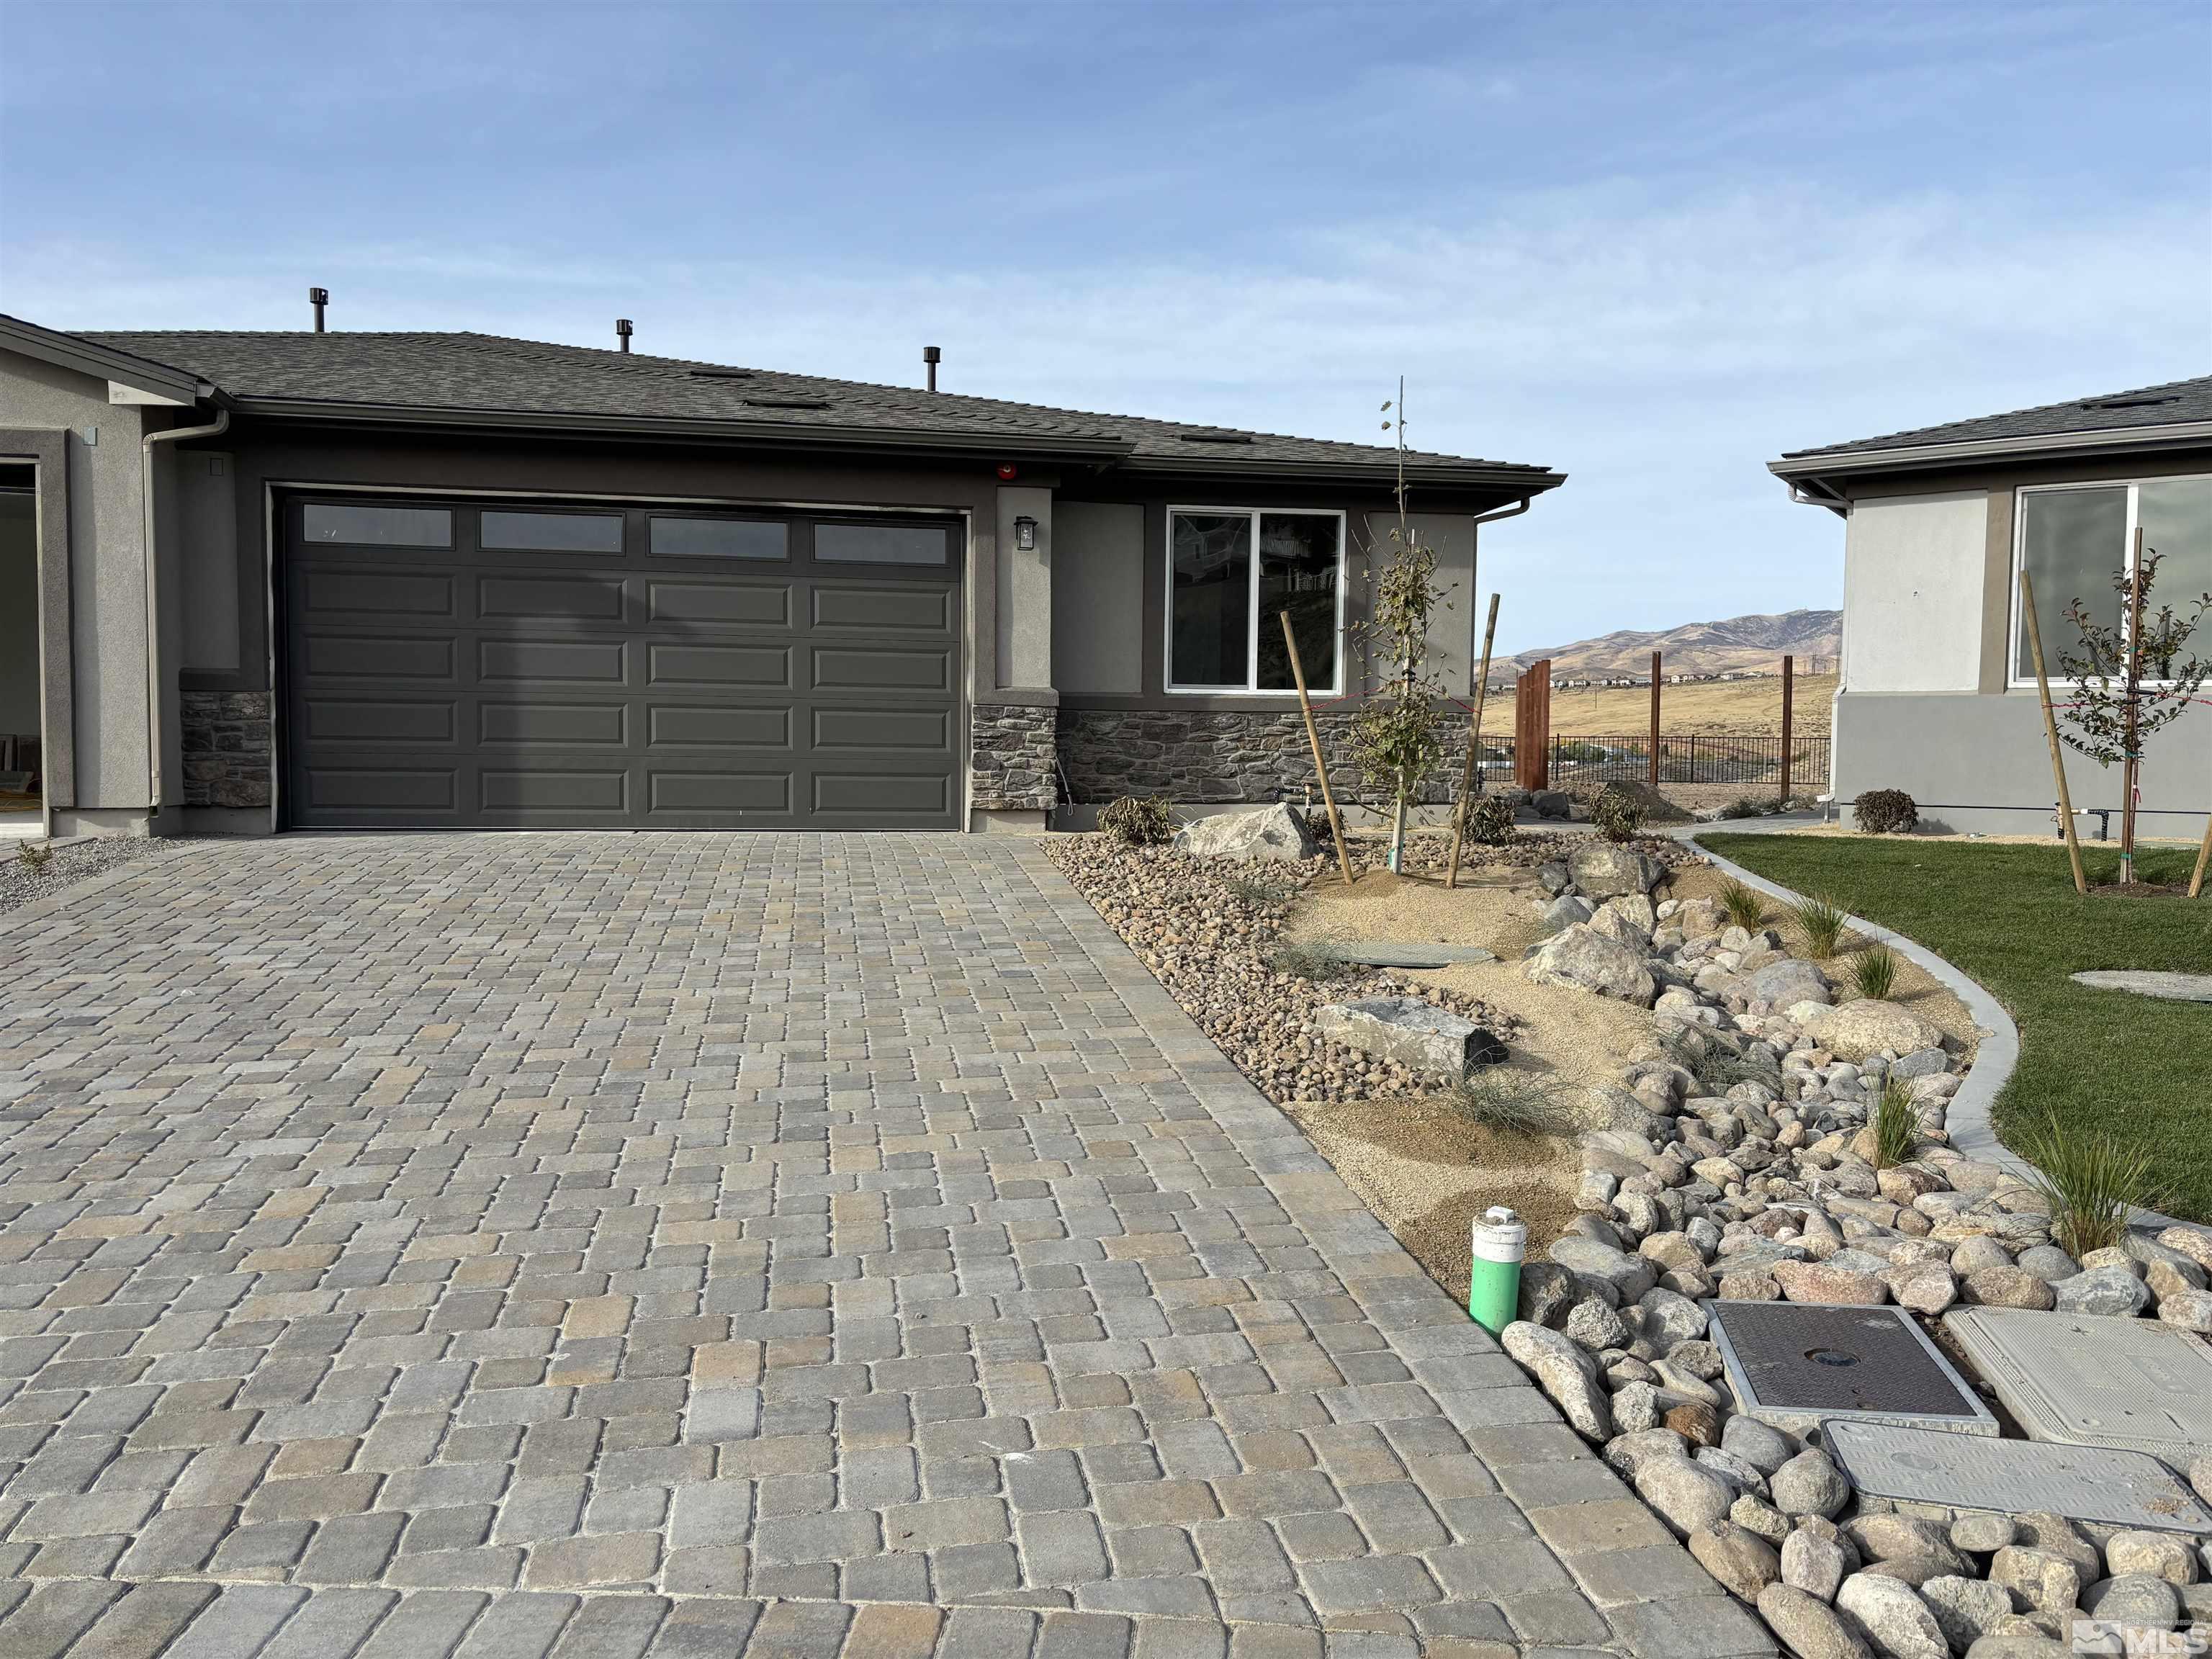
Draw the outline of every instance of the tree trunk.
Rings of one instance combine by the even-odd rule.
[[[2136,823],[2136,784],[2139,765],[2139,738],[2138,721],[2142,662],[2142,615],[2144,597],[2142,563],[2142,531],[2138,526],[2135,537],[2130,578],[2125,664],[2121,868],[2119,876],[2124,885],[2134,882]]]

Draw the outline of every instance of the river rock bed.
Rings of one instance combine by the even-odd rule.
[[[1436,1080],[1327,1039],[1315,1024],[1318,1009],[1331,1004],[1408,993],[1449,1009],[1510,1042],[1519,1022],[1468,995],[1413,985],[1385,970],[1353,969],[1313,980],[1269,965],[1297,893],[1325,868],[1320,862],[1253,864],[1194,858],[1167,848],[1126,848],[1101,836],[1048,839],[1045,853],[1230,1060],[1271,1100],[1352,1101],[1434,1089]]]
[[[2198,1334],[2212,1330],[2212,1230],[2177,1225],[2074,1259],[2054,1239],[2048,1201],[2004,1169],[1961,1158],[1945,1143],[1948,1108],[1967,1066],[1955,1043],[1901,1006],[1843,1000],[1819,963],[1790,957],[1778,933],[1733,927],[1709,899],[1652,901],[1626,857],[1610,858],[1586,891],[1581,855],[1543,873],[1550,936],[1530,953],[1530,975],[1654,1009],[1653,1038],[1589,1104],[1577,1220],[1522,1278],[1520,1309],[1503,1345],[1723,1586],[1759,1611],[1779,1640],[1807,1659],[2057,1659],[2071,1653],[2077,1617],[2166,1632],[2212,1630],[2212,1553],[2190,1536],[2079,1526],[2056,1516],[1909,1516],[1858,1494],[1821,1446],[1736,1413],[1702,1301],[1708,1297],[1905,1307],[1929,1319],[1957,1303],[2155,1318]],[[1884,1164],[1869,1120],[1893,1079],[1908,1091],[1922,1141],[1909,1161]],[[2212,1503],[2212,1448],[2188,1472],[2197,1493]]]

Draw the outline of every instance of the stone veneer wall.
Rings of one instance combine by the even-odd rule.
[[[1297,712],[1167,710],[1061,710],[1058,751],[1073,801],[1087,805],[1103,804],[1127,795],[1162,795],[1179,803],[1205,804],[1320,801],[1304,720]],[[1347,710],[1322,710],[1316,714],[1332,785],[1340,805],[1357,805],[1366,794],[1350,744],[1356,714]],[[1437,804],[1455,799],[1464,736],[1463,720],[1447,738],[1447,763],[1425,781],[1420,799]]]
[[[266,691],[182,691],[179,703],[185,806],[247,808],[269,806],[271,799],[271,697]]]
[[[1050,810],[1059,799],[1054,757],[1059,712],[1054,708],[1006,704],[975,706],[971,716],[970,753],[971,805],[980,810]]]

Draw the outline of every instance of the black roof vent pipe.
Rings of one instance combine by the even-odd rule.
[[[616,321],[615,329],[618,340],[620,351],[625,354],[630,353],[634,326],[630,319],[618,318]]]
[[[927,389],[933,392],[937,392],[937,370],[942,357],[941,349],[934,345],[927,345],[923,350],[923,358],[927,372]]]
[[[312,285],[307,293],[313,311],[313,331],[319,333],[325,332],[325,309],[330,296],[326,289]]]

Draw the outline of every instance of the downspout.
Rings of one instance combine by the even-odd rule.
[[[1474,678],[1480,670],[1476,642],[1476,612],[1480,610],[1479,600],[1480,534],[1471,547],[1468,646],[1469,685],[1470,695],[1474,691]],[[1476,527],[1522,514],[1529,510],[1534,498],[1532,495],[1522,498],[1514,505],[1475,516],[1470,523]]]
[[[143,552],[144,556],[148,682],[146,704],[149,739],[149,816],[163,805],[162,739],[166,698],[161,658],[159,565],[157,557],[155,445],[219,435],[228,431],[230,411],[219,407],[211,423],[147,432],[142,436]]]

